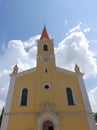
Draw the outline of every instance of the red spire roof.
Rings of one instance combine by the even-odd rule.
[[[40,39],[40,40],[44,38],[48,38],[49,40],[49,35],[48,34],[45,26],[44,26]]]

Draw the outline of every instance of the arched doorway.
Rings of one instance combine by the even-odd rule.
[[[59,130],[59,116],[52,112],[48,110],[42,113],[38,116],[37,126],[38,130]],[[49,127],[49,124],[50,124],[50,127]],[[45,128],[45,125],[46,125],[46,128]],[[47,124],[47,125],[46,124]],[[48,126],[48,127],[47,127]]]
[[[44,122],[43,125],[43,130],[54,130],[54,127],[52,122],[48,120]]]

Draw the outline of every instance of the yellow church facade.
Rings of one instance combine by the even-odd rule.
[[[1,126],[1,130],[96,130],[97,128],[95,127],[94,120],[91,113],[92,113],[90,105],[86,91],[83,79],[83,73],[81,73],[79,68],[76,64],[75,67],[75,72],[56,67],[55,60],[54,49],[53,40],[49,38],[47,31],[45,26],[44,28],[40,38],[37,42],[37,66],[34,68],[18,73],[18,69],[17,64],[15,67],[12,74],[10,74],[10,84],[7,99],[3,117],[2,125]]]

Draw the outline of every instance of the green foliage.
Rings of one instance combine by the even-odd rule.
[[[1,124],[3,116],[4,111],[4,107],[3,107],[0,117],[0,126],[1,128]]]
[[[97,113],[94,113],[93,115],[96,122],[97,122]]]

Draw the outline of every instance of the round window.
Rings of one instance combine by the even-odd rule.
[[[44,84],[43,86],[45,89],[49,89],[50,88],[50,84],[46,84],[48,83]]]
[[[49,89],[49,85],[45,85],[44,87],[45,89]]]

